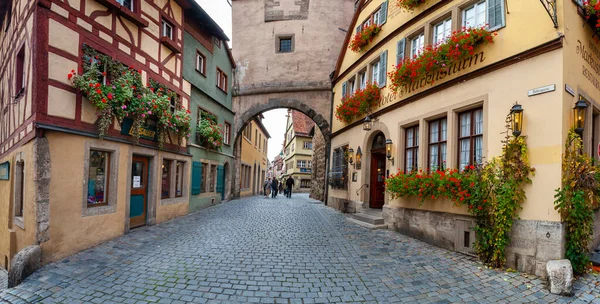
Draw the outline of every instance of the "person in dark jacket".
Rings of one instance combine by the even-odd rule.
[[[294,180],[291,176],[287,179],[286,183],[287,189],[287,193],[286,193],[288,198],[291,198],[292,190],[293,185],[294,187]]]
[[[279,182],[274,178],[271,183],[272,197],[272,198],[276,198],[278,190],[278,186]]]
[[[278,193],[282,193],[283,191],[283,183],[279,183],[279,189]]]

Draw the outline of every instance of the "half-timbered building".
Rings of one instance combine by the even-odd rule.
[[[166,131],[162,138],[157,128],[157,120],[150,112],[140,127],[139,142],[131,136],[132,120],[128,117],[112,120],[102,139],[99,135],[99,114],[87,97],[73,86],[71,77],[84,73],[84,60],[94,60],[94,53],[138,72],[144,84],[148,83],[169,93],[172,112],[188,109],[189,95],[183,93],[182,64],[184,10],[188,7],[188,0],[9,0],[0,2],[0,105],[0,265],[8,269],[13,255],[29,245],[41,245],[44,264],[129,232],[134,227],[154,224],[188,213],[190,157],[185,136]]]

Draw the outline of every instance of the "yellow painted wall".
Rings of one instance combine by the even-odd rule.
[[[0,180],[0,268],[5,268],[5,257],[8,257],[8,266],[13,255],[27,246],[35,244],[36,240],[36,209],[33,203],[35,198],[35,187],[33,183],[34,166],[33,157],[33,140],[0,159],[0,163],[10,162],[10,180]],[[25,162],[25,167],[23,207],[23,228],[14,224],[14,198],[13,193],[15,177],[15,161],[17,153],[20,153]]]
[[[262,180],[262,171],[265,170],[265,179],[268,165],[267,160],[267,150],[261,141],[260,150],[257,141],[260,137],[262,140],[267,139],[266,136],[253,120],[247,124],[246,128],[251,128],[252,140],[250,140],[244,136],[242,131],[241,140],[242,144],[241,151],[241,160],[242,164],[251,166],[250,175],[251,173],[250,188],[241,188],[240,195],[243,196],[248,196],[253,194],[253,188],[255,178],[256,180],[256,187],[258,191],[254,191],[257,195],[263,188],[264,180]],[[254,174],[254,164],[256,165],[257,174]],[[260,134],[259,138],[257,138],[256,134]],[[254,132],[258,129],[258,133]]]

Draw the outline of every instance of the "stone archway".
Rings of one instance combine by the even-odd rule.
[[[269,98],[267,102],[253,102],[250,104],[240,104],[239,101],[237,105],[242,107],[235,117],[234,130],[234,154],[235,160],[234,167],[233,182],[232,186],[233,192],[232,194],[233,198],[239,198],[240,194],[240,183],[241,149],[241,133],[248,122],[258,115],[264,112],[275,109],[284,108],[293,109],[301,112],[313,120],[321,132],[325,142],[325,161],[326,169],[329,165],[330,144],[331,130],[330,124],[331,108],[328,100],[322,100],[316,99],[305,102],[291,98]],[[323,187],[326,195],[327,188],[325,183]],[[327,107],[323,107],[323,101],[326,101]],[[325,175],[325,180],[327,177],[327,169]]]

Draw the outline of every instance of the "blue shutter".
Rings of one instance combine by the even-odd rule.
[[[192,175],[192,180],[191,193],[192,195],[196,195],[200,194],[201,190],[202,178],[202,163],[198,162],[193,162]]]
[[[489,28],[492,30],[500,28],[505,25],[504,18],[504,0],[488,0],[488,20]]]
[[[386,0],[382,5],[381,7],[379,19],[379,24],[382,25],[386,23],[387,19],[388,0]]]
[[[397,42],[397,58],[396,65],[400,64],[404,59],[405,45],[406,39],[404,38]]]
[[[342,87],[342,97],[343,99],[346,95],[347,89],[347,82],[343,82]]]
[[[222,165],[218,165],[217,170],[217,181],[216,192],[221,194],[221,200],[224,200],[224,188],[225,182],[224,177],[224,168]]]
[[[380,88],[384,87],[386,85],[387,71],[387,50],[385,50],[380,56],[379,78],[379,79],[378,83]]]

